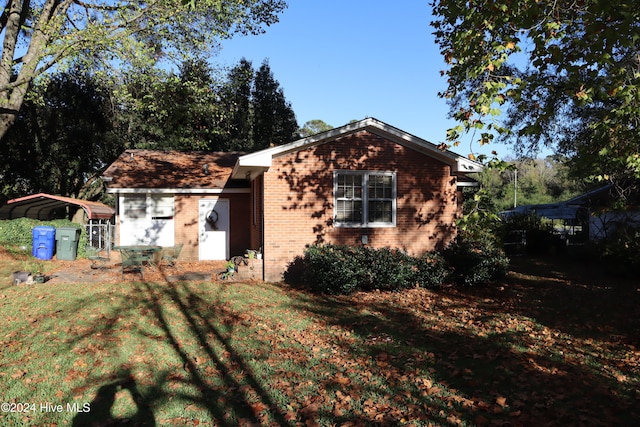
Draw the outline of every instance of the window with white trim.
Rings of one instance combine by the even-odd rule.
[[[123,198],[124,216],[129,219],[146,219],[147,213],[146,195],[128,195]]]
[[[174,215],[174,196],[155,195],[151,195],[150,199],[151,203],[150,210],[151,208],[151,219],[156,220],[169,220],[173,219]]]
[[[395,226],[396,216],[396,174],[392,172],[364,171],[335,171],[334,176],[334,196],[335,222],[336,226],[357,227],[376,227]]]
[[[127,219],[134,220],[142,220],[146,219],[159,220],[171,220],[174,216],[174,199],[173,195],[168,196],[164,195],[148,194],[128,194],[123,199],[124,215]]]

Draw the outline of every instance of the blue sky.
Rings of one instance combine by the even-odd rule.
[[[256,70],[266,57],[275,77],[283,88],[286,99],[291,103],[300,126],[310,120],[319,119],[335,127],[367,117],[373,117],[436,144],[444,142],[446,130],[455,123],[447,118],[448,108],[444,100],[438,98],[437,93],[446,87],[446,79],[439,74],[446,67],[432,36],[429,0],[406,0],[399,2],[379,2],[356,0],[289,0],[289,6],[280,17],[280,22],[268,28],[264,35],[237,37],[223,42],[220,54],[214,61],[221,65],[233,66],[243,57],[251,61]],[[470,137],[452,150],[460,154],[499,152],[501,156],[510,155],[510,147],[494,144],[488,147],[470,146]]]

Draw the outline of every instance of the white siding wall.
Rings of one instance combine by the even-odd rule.
[[[138,244],[168,246],[173,246],[175,238],[174,201],[174,195],[138,194],[125,194],[120,196],[119,205],[120,231],[120,245],[134,245]]]

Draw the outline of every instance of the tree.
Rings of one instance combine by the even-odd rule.
[[[280,87],[269,69],[260,79],[249,61],[243,59],[230,70],[225,80],[217,79],[214,71],[204,59],[194,59],[183,63],[178,74],[154,68],[144,72],[133,72],[128,74],[123,91],[129,95],[121,97],[121,109],[116,118],[127,147],[154,149],[221,151],[255,151],[272,143],[279,144],[290,142],[297,126],[295,116]]]
[[[506,161],[503,168],[486,168],[475,177],[488,194],[488,200],[494,208],[494,212],[510,209],[515,206],[550,203],[565,201],[589,189],[582,182],[571,179],[568,175],[564,159],[559,156],[550,156],[544,159],[524,159]]]
[[[640,179],[640,134],[638,130],[640,113],[640,9],[635,1],[566,0],[550,1],[508,0],[439,0],[432,3],[436,41],[449,67],[443,73],[447,76],[448,88],[439,95],[449,100],[452,115],[460,124],[448,132],[446,139],[455,146],[464,132],[479,131],[479,144],[491,142],[496,135],[515,144],[522,151],[534,151],[543,144],[556,147],[563,152],[572,156],[574,170],[586,177],[603,180]],[[506,121],[497,120],[503,109],[507,112]]]
[[[169,113],[165,108],[167,100],[163,99],[166,89],[167,81],[172,78],[172,74],[165,70],[153,67],[148,67],[140,70],[126,70],[120,82],[114,82],[114,86],[119,93],[118,99],[120,99],[118,117],[116,117],[117,125],[127,148],[168,148],[160,146],[165,140],[165,128],[166,118]]]
[[[321,120],[315,119],[306,122],[302,128],[298,132],[301,137],[305,137],[313,135],[333,129],[333,126],[330,125]]]
[[[298,124],[291,106],[285,99],[283,90],[273,76],[267,60],[266,59],[256,73],[252,95],[253,119],[253,149],[257,150],[274,145],[279,145],[290,142],[297,137]]]
[[[123,147],[120,137],[114,131],[112,120],[114,115],[111,93],[88,73],[78,67],[74,67],[67,72],[53,75],[42,91],[40,103],[27,100],[14,125],[5,135],[4,142],[0,147],[0,177],[2,184],[0,198],[9,198],[35,192],[46,192],[68,196],[78,196],[87,180],[99,172],[118,156]]]
[[[277,22],[277,16],[286,6],[284,0],[199,0],[190,3],[191,7],[184,6],[180,0],[161,0],[156,2],[88,0],[6,0],[6,5],[0,17],[0,33],[4,37],[0,62],[0,140],[14,122],[30,85],[40,75],[54,67],[63,67],[66,61],[84,57],[89,61],[101,61],[105,64],[129,64],[133,69],[144,68],[161,59],[189,56],[193,52],[212,51],[218,39],[230,37],[235,33],[261,33],[264,26]]]
[[[251,102],[252,88],[255,74],[251,62],[242,57],[238,64],[231,69],[227,77],[227,81],[221,91],[221,101],[223,108],[228,114],[225,121],[222,125],[221,139],[218,144],[220,149],[233,151],[236,150],[244,150],[251,146]]]
[[[125,90],[129,95],[126,103],[122,104],[122,111],[117,117],[126,146],[138,148],[174,150],[215,150],[214,142],[220,132],[220,116],[224,114],[222,106],[218,102],[218,83],[213,77],[213,70],[203,57],[184,61],[180,66],[178,73],[153,70],[143,73],[130,73],[127,77]]]

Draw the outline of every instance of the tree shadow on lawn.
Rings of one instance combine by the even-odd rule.
[[[98,390],[95,397],[87,408],[82,405],[82,410],[74,417],[72,427],[80,427],[105,424],[108,425],[121,425],[144,426],[152,427],[156,425],[155,418],[149,402],[139,391],[135,379],[126,368],[123,371],[116,374],[113,381],[101,386]],[[118,394],[123,391],[128,392],[135,406],[136,412],[130,416],[123,418],[112,417],[111,411]]]
[[[321,297],[285,287],[279,288],[292,295],[289,303],[294,316],[312,318],[316,328],[303,332],[331,350],[326,360],[273,386],[295,394],[294,385],[311,383],[312,393],[305,407],[293,405],[294,396],[275,401],[272,385],[278,373],[269,373],[272,382],[265,382],[253,368],[239,341],[260,316],[231,307],[224,295],[230,284],[202,294],[184,283],[163,284],[126,282],[127,292],[112,300],[113,307],[107,318],[99,317],[70,344],[87,347],[96,333],[104,344],[117,346],[123,324],[116,319],[142,318],[141,323],[128,326],[128,332],[142,345],[141,355],[149,356],[147,349],[161,344],[170,357],[158,355],[154,360],[130,361],[110,373],[89,378],[85,388],[98,388],[95,416],[107,418],[93,421],[111,422],[112,393],[119,387],[132,395],[137,413],[128,418],[129,425],[184,424],[197,412],[220,425],[265,424],[289,425],[301,420],[370,425],[396,425],[405,420],[453,425],[463,422],[479,425],[495,424],[522,425],[637,425],[640,421],[637,391],[639,380],[637,348],[632,347],[635,337],[622,320],[637,311],[638,299],[626,293],[622,310],[608,312],[615,301],[604,301],[602,286],[584,286],[556,277],[515,272],[502,285],[476,289],[409,290],[397,293],[374,293],[343,297]],[[259,357],[277,359],[299,350],[287,335],[285,341],[267,345]],[[168,418],[159,409],[173,402],[184,402],[184,410]],[[327,370],[327,378],[313,384],[321,375],[316,369]],[[602,311],[607,313],[595,322],[591,314]],[[83,423],[82,414],[78,414],[77,426]],[[150,408],[152,416],[142,420]],[[575,304],[558,301],[565,298]]]
[[[349,352],[365,351],[372,362],[389,373],[387,385],[375,391],[378,395],[414,393],[413,399],[406,400],[422,408],[431,407],[429,417],[449,425],[462,421],[474,424],[538,425],[639,425],[640,416],[638,387],[640,383],[637,318],[639,303],[637,290],[629,288],[627,293],[615,293],[595,282],[590,285],[547,275],[522,277],[513,273],[503,285],[478,289],[442,289],[438,291],[413,290],[396,293],[363,294],[347,297],[310,297],[296,309],[310,311],[324,321],[352,331],[365,346],[344,342],[340,344]],[[416,372],[434,382],[426,389],[415,388]]]
[[[162,345],[172,362],[164,359],[150,360],[136,360],[124,364],[109,374],[94,377],[80,388],[85,389],[99,387],[90,414],[77,414],[73,425],[93,425],[101,422],[112,425],[122,422],[128,425],[153,426],[156,422],[153,410],[173,400],[183,402],[182,416],[158,419],[160,425],[189,423],[199,409],[207,412],[206,421],[222,426],[262,424],[268,416],[279,425],[286,425],[284,413],[254,375],[252,369],[238,352],[234,343],[234,328],[246,323],[242,316],[232,310],[220,299],[205,299],[191,291],[186,283],[161,284],[138,282],[128,282],[132,289],[115,307],[108,319],[101,318],[83,335],[77,336],[71,345],[82,345],[98,332],[104,342],[117,342],[122,326],[111,320],[125,318],[135,312],[141,312],[147,324],[132,325],[129,332],[138,338],[140,347]],[[111,415],[115,392],[128,389],[138,411],[136,415],[115,420]],[[177,329],[177,324],[184,325],[185,329]],[[141,372],[139,364],[143,364],[145,372]],[[144,351],[141,356],[149,356]]]
[[[640,347],[640,282],[636,279],[626,279],[608,274],[600,265],[586,263],[567,256],[550,258],[519,258],[511,261],[511,271],[503,286],[492,286],[474,289],[462,289],[456,293],[464,300],[468,296],[495,298],[490,304],[499,303],[507,310],[533,319],[551,328],[585,339],[606,339]]]

